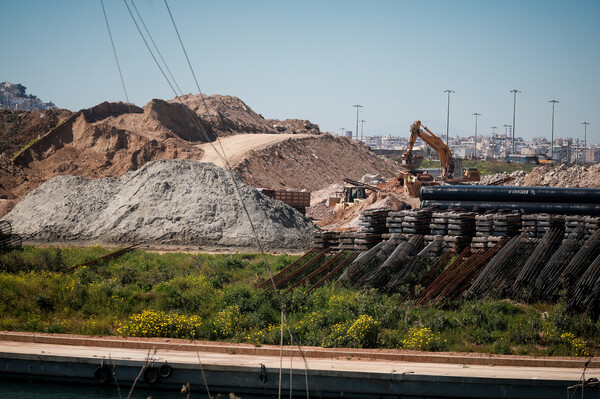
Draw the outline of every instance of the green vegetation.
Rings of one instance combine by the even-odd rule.
[[[14,154],[12,159],[14,159],[16,158],[25,151],[33,145],[38,141],[39,141],[41,137],[39,136],[33,139],[22,148],[19,150]]]
[[[494,161],[461,160],[463,168],[477,168],[480,172],[482,176],[496,174],[505,172],[509,174],[520,169],[526,172],[529,172],[538,165],[522,163],[509,163],[499,160],[495,161]],[[423,168],[439,168],[440,164],[438,160],[431,160],[425,159],[420,167]]]
[[[246,342],[256,344],[279,344],[281,324],[280,308],[273,293],[254,286],[269,274],[261,256],[256,254],[219,255],[172,253],[160,254],[135,250],[118,258],[64,272],[60,271],[107,254],[108,250],[100,247],[69,249],[27,247],[0,254],[0,330],[87,334],[110,334],[128,336],[151,336]],[[441,306],[416,306],[412,303],[401,303],[401,294],[387,295],[372,289],[354,290],[328,284],[305,295],[306,287],[299,287],[285,297],[289,317],[287,321],[303,345],[331,347],[365,347],[402,348],[412,350],[476,352],[510,354],[588,356],[597,352],[600,341],[600,322],[587,315],[568,312],[564,303],[527,305],[497,300],[463,302]],[[287,255],[269,256],[268,260],[275,273],[288,265],[297,257]],[[285,343],[291,342],[286,332]]]

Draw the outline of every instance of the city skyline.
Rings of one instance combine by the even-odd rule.
[[[235,95],[267,119],[305,118],[336,135],[344,125],[356,130],[357,110],[351,106],[360,103],[361,130],[365,136],[387,134],[404,136],[415,119],[442,124],[433,131],[441,137],[446,134],[447,102],[446,90],[451,89],[449,136],[474,134],[473,112],[480,113],[478,134],[489,135],[491,126],[513,125],[513,89],[521,91],[516,98],[516,134],[524,138],[551,137],[551,99],[559,100],[555,110],[555,137],[584,138],[582,122],[587,121],[587,145],[600,143],[600,120],[596,119],[600,101],[596,93],[600,87],[600,55],[595,50],[600,34],[596,21],[600,13],[600,3],[593,1],[510,1],[502,2],[452,1],[384,1],[369,3],[354,1],[257,2],[228,1],[209,3],[170,0],[170,6],[201,87],[206,94]],[[26,0],[19,2],[0,2],[0,11],[5,18],[0,29],[0,80],[24,84],[32,94],[70,110],[84,109],[105,101],[125,101],[100,2]],[[154,98],[170,99],[175,97],[150,57],[122,1],[103,0],[131,102],[141,106]],[[197,93],[163,2],[139,0],[135,2],[184,93]]]

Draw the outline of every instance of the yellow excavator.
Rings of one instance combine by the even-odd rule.
[[[436,135],[425,126],[421,124],[421,121],[417,120],[411,126],[407,149],[402,156],[402,165],[406,166],[411,170],[417,170],[423,160],[423,156],[416,156],[411,153],[417,138],[420,138],[427,144],[439,153],[441,167],[442,169],[442,178],[445,180],[450,180],[454,178],[455,162],[451,154],[449,147]]]
[[[435,182],[430,174],[426,173],[418,173],[417,170],[424,158],[411,153],[417,138],[421,138],[428,145],[438,152],[442,171],[441,177],[444,182],[456,184],[462,181],[480,181],[480,172],[475,168],[469,168],[465,170],[463,175],[460,180],[455,179],[454,173],[456,164],[449,147],[444,143],[442,139],[429,130],[426,126],[421,124],[421,121],[417,120],[411,126],[408,146],[406,151],[402,154],[402,164],[408,168],[409,172],[400,173],[404,177],[404,182],[409,194],[416,197],[422,185],[440,184]]]

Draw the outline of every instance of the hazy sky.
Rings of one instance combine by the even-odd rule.
[[[588,143],[600,143],[600,0],[583,1],[484,0],[472,1],[276,1],[242,0],[196,1],[168,0],[203,93],[235,95],[267,118],[301,118],[319,124],[322,130],[339,133],[341,126],[354,131],[356,114],[352,104],[363,104],[360,117],[365,120],[364,135],[392,134],[407,137],[410,123],[416,119],[425,120],[438,135],[446,134],[447,89],[455,90],[450,99],[450,135],[466,135],[474,133],[474,112],[479,112],[479,134],[489,135],[492,126],[512,125],[513,88],[523,92],[517,95],[516,134],[523,137],[550,136],[552,107],[548,100],[556,99],[555,137],[583,137],[583,122],[588,121]],[[24,84],[29,92],[60,107],[77,110],[105,101],[125,101],[99,0],[10,1],[0,0],[0,80]],[[171,99],[175,96],[153,62],[122,0],[104,0],[130,100],[142,106],[153,98]],[[134,1],[184,93],[197,93],[163,0],[138,0]]]

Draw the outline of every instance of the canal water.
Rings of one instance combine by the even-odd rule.
[[[85,386],[61,384],[5,381],[0,380],[0,398],[5,399],[10,399],[14,398],[23,399],[126,399],[130,393],[128,388],[121,389],[120,396],[118,390],[114,387],[107,387]],[[183,394],[179,391],[172,391],[150,390],[142,386],[139,386],[134,389],[130,399],[186,399],[187,394]],[[190,394],[190,398],[207,398],[206,391],[199,391],[195,392],[192,390]],[[258,396],[238,395],[243,399],[266,399],[272,396]],[[223,399],[229,399],[229,392],[223,394]],[[219,392],[211,392],[212,397],[216,397]]]

